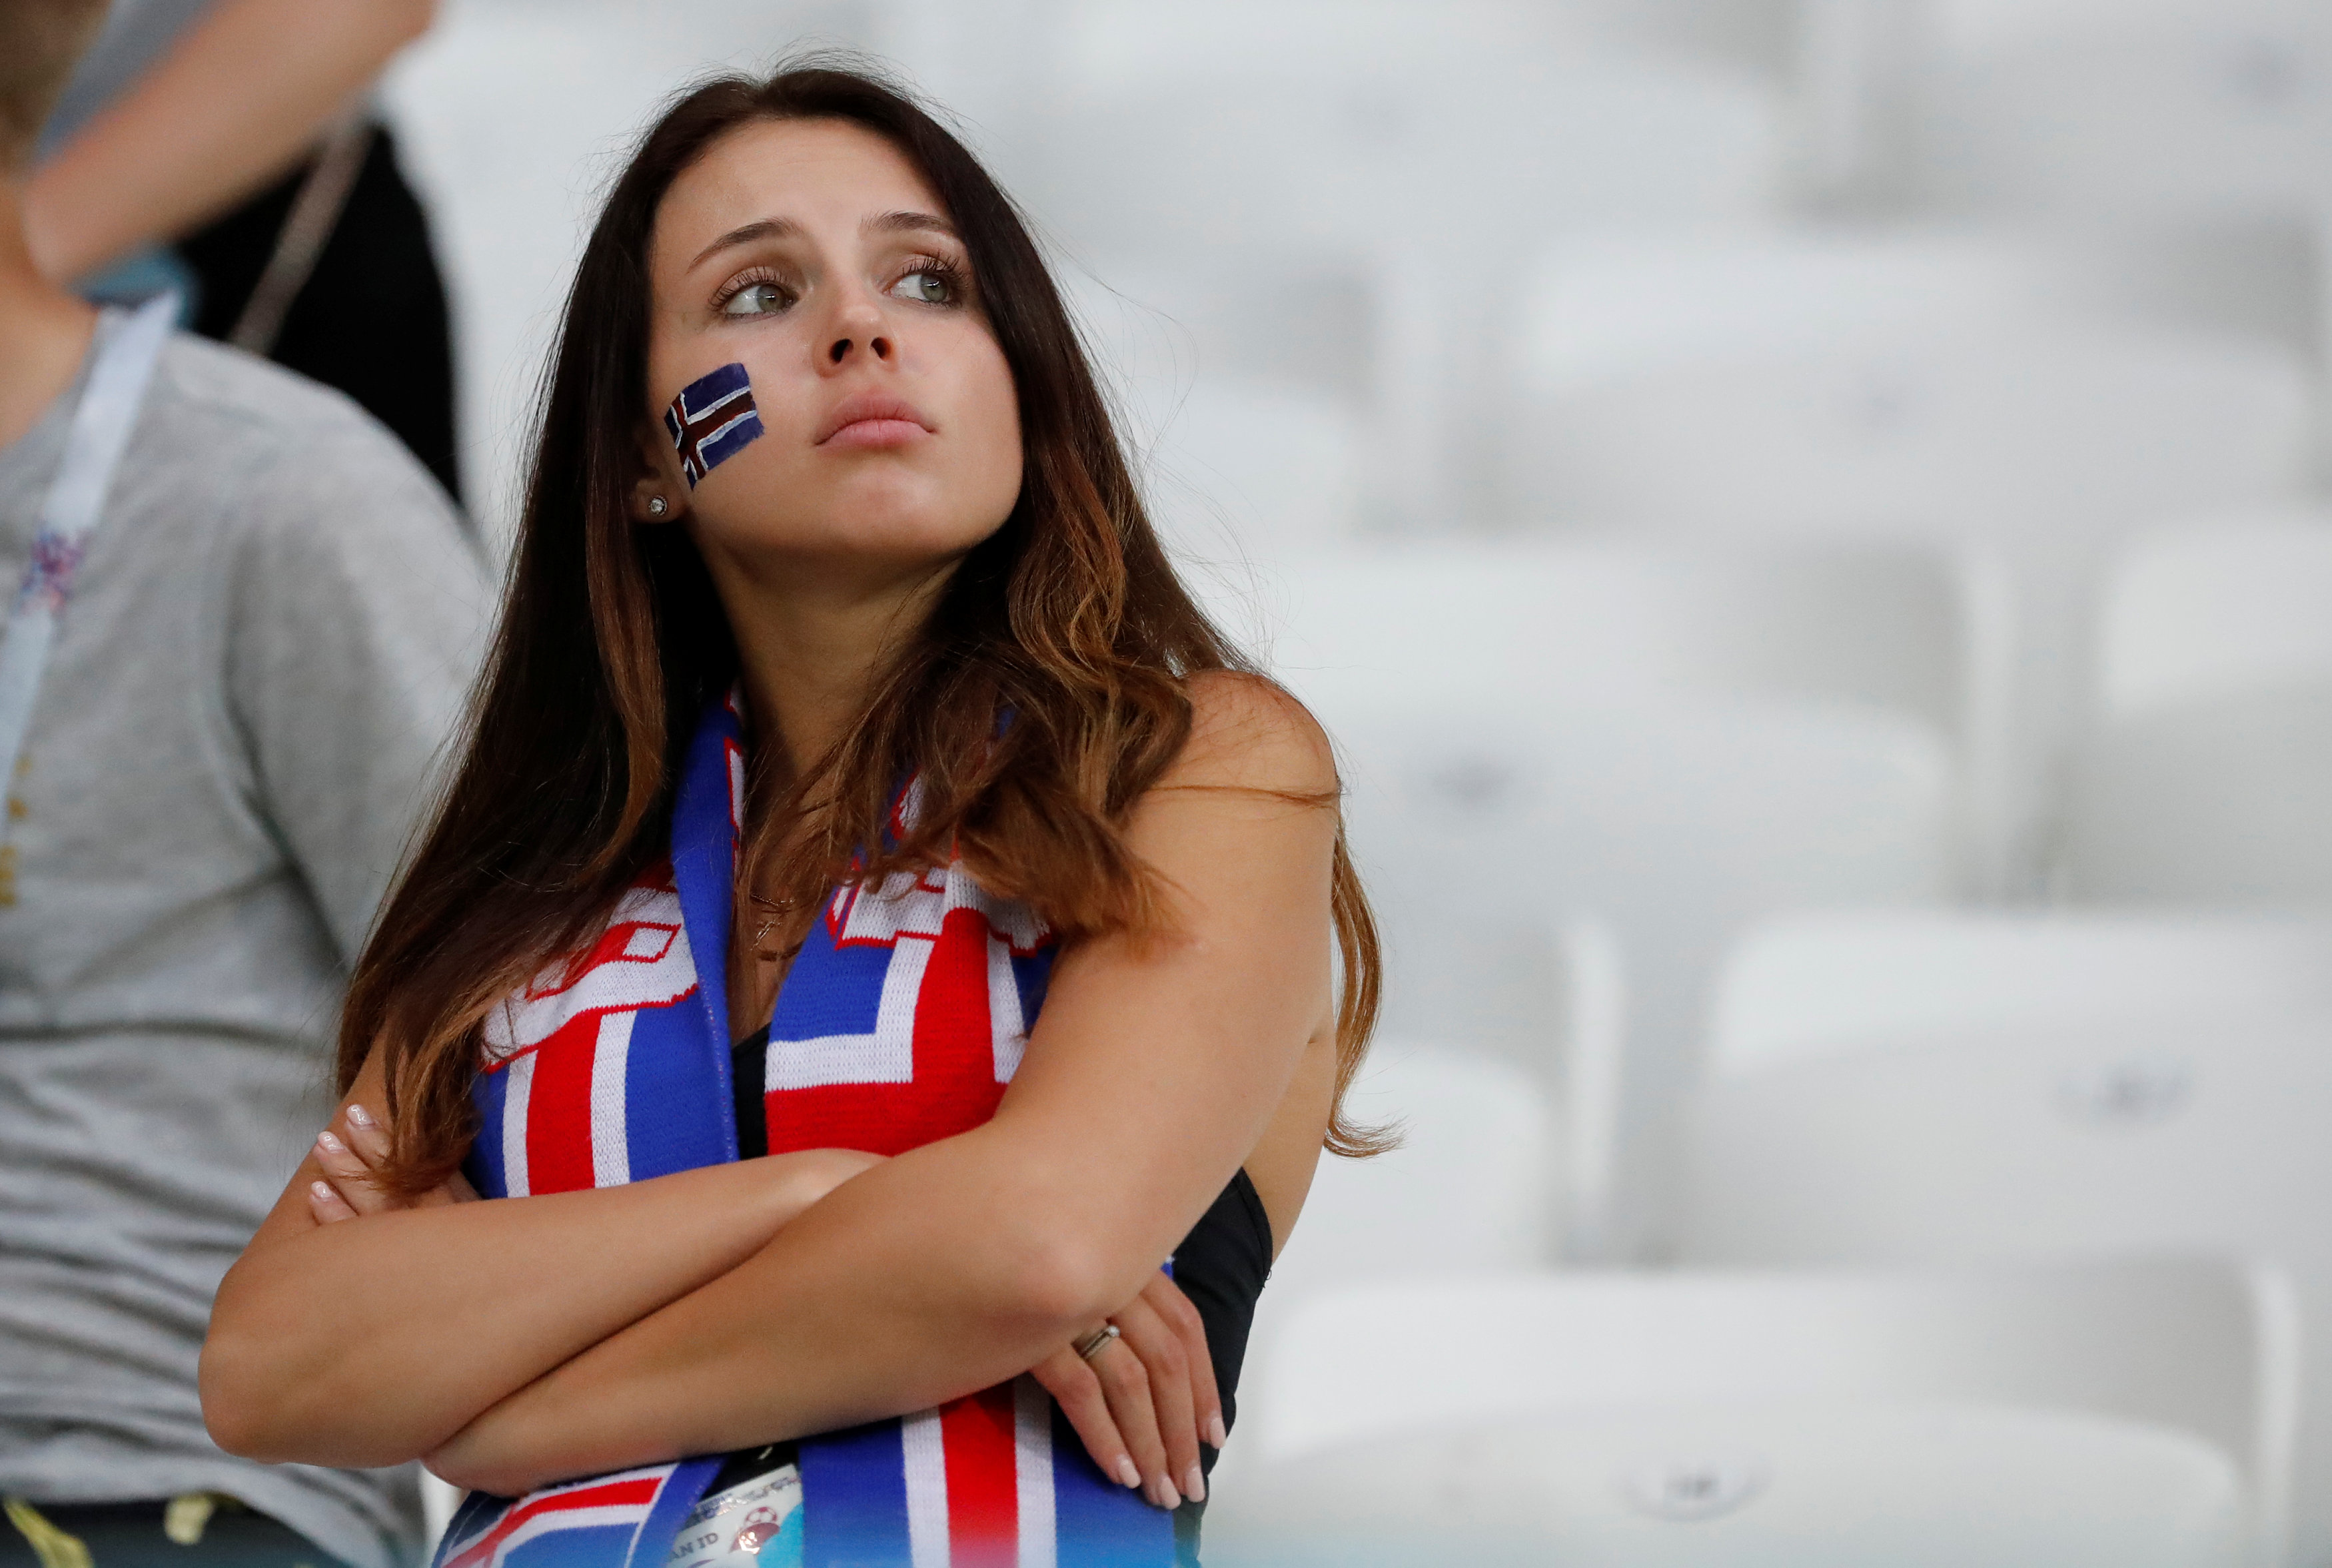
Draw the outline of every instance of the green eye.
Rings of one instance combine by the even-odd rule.
[[[792,302],[785,290],[774,283],[763,281],[750,284],[731,295],[722,305],[721,313],[730,316],[745,316],[775,313],[787,308]]]
[[[894,296],[928,304],[945,304],[953,302],[955,293],[952,282],[945,274],[932,269],[920,269],[903,277],[891,291]]]

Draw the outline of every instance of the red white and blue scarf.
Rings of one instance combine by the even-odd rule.
[[[674,812],[672,856],[626,893],[591,950],[551,967],[488,1021],[485,1065],[473,1093],[482,1125],[467,1169],[481,1194],[494,1199],[611,1185],[737,1159],[724,967],[743,790],[742,734],[733,699],[710,709],[691,746]],[[1054,946],[1048,931],[1027,907],[994,898],[957,867],[834,890],[782,985],[770,1030],[765,1079],[769,1151],[845,1146],[889,1155],[970,1129],[992,1116],[1041,1005]],[[1027,1376],[933,1410],[800,1441],[805,1568],[1168,1568],[1175,1559],[1171,1517],[1099,1472],[1047,1394]],[[454,1518],[436,1558],[438,1568],[661,1568],[680,1526],[722,1464],[712,1455],[563,1483],[515,1500],[473,1494]]]

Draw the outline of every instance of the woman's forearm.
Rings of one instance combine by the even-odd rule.
[[[1044,1189],[1058,1177],[1016,1157],[991,1126],[905,1154],[848,1184],[734,1268],[559,1365],[483,1415],[427,1460],[434,1471],[458,1484],[509,1496],[569,1477],[827,1431],[930,1406],[1018,1375],[1140,1290],[1141,1274],[1118,1281],[1063,1244],[1074,1231],[1041,1231],[1013,1218],[1061,1212]]]
[[[556,1365],[746,1260],[835,1184],[830,1158],[822,1152],[716,1166],[606,1189],[388,1212],[258,1240],[223,1281],[201,1363],[203,1405],[215,1439],[230,1450],[255,1459],[367,1467],[405,1462],[436,1447],[486,1409]]]
[[[53,279],[72,280],[150,242],[173,240],[227,208],[289,167],[404,45],[427,29],[435,0],[226,0],[183,35],[168,54],[36,173],[25,190],[27,233],[36,263]]]

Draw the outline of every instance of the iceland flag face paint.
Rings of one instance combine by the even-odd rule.
[[[692,490],[710,470],[764,434],[745,366],[734,362],[722,366],[683,387],[666,410],[663,421],[678,453],[683,476]]]

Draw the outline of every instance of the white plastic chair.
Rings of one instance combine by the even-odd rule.
[[[2308,0],[2160,0],[2105,5],[2094,0],[1957,0],[1934,8],[1935,54],[1925,93],[1924,186],[1940,201],[2068,214],[2317,215],[2332,204],[2332,169],[2323,153],[2332,143],[2332,16]]]
[[[1406,232],[1447,243],[1467,236],[1628,223],[1746,222],[1772,212],[1778,188],[1781,109],[1773,93],[1747,73],[1681,62],[1520,47],[1452,59],[1441,49],[1403,50],[1379,37],[1364,59],[1314,47],[1291,62],[1230,50],[1196,65],[1078,80],[1033,114],[1045,129],[1049,169],[1031,195],[1035,208],[1082,253],[1104,256],[1328,253],[1356,246],[1381,254]],[[1484,147],[1529,147],[1528,158],[1483,158]]]
[[[1340,17],[1333,31],[1370,40],[1367,60],[1317,44],[1289,60],[1236,45],[1190,69],[1077,81],[1031,110],[1021,130],[1038,169],[1023,194],[1047,227],[1106,279],[1131,262],[1147,268],[1229,265],[1263,292],[1327,264],[1348,269],[1365,292],[1351,332],[1365,339],[1371,489],[1396,525],[1422,531],[1496,505],[1494,447],[1511,307],[1497,292],[1451,285],[1557,233],[1614,225],[1702,227],[1761,221],[1775,209],[1780,186],[1782,109],[1770,82],[1711,62],[1532,48],[1408,47]],[[1484,148],[1527,149],[1527,157],[1484,157]],[[1412,15],[1430,33],[1439,12]]]
[[[1130,0],[1085,0],[1055,21],[1053,50],[1065,77],[1123,86],[1220,68],[1227,58],[1261,62],[1291,74],[1317,76],[1382,71],[1388,62],[1426,58],[1446,65],[1504,54],[1618,48],[1767,67],[1785,54],[1790,42],[1782,18],[1754,0],[1694,0],[1690,5],[1649,6],[1634,0],[1452,0],[1425,10],[1401,0],[1191,0],[1168,8]]]
[[[1552,389],[1764,356],[1885,351],[1901,342],[1936,343],[1971,333],[2077,328],[2231,328],[2313,353],[2313,260],[2304,244],[2284,232],[2150,226],[2140,242],[2123,228],[2068,232],[2003,224],[1932,222],[1888,228],[1801,225],[1713,233],[1590,234],[1552,247],[1534,268],[1518,358],[1536,383]]]
[[[1397,1130],[1399,1147],[1362,1161],[1324,1155],[1295,1229],[1277,1258],[1248,1338],[1244,1384],[1267,1374],[1287,1316],[1315,1295],[1364,1282],[1520,1272],[1548,1262],[1553,1253],[1565,1177],[1554,1110],[1544,1080],[1517,1064],[1475,1051],[1416,1043],[1416,1037],[1388,1033],[1378,1040],[1346,1099],[1346,1113],[1360,1125]]]
[[[1379,1039],[1347,1099],[1347,1110],[1362,1125],[1396,1127],[1400,1142],[1391,1152],[1364,1160],[1324,1158],[1297,1224],[1274,1268],[1272,1289],[1282,1301],[1357,1281],[1527,1269],[1545,1262],[1556,1174],[1552,1107],[1543,1086],[1511,1062],[1394,1036]]]
[[[1481,698],[1493,705],[1630,706],[1647,702],[1785,700],[1900,713],[1928,725],[1961,755],[1979,758],[1996,740],[2008,654],[2002,584],[1986,557],[1945,546],[1902,541],[1809,541],[1745,545],[1541,538],[1514,544],[1449,541],[1286,559],[1255,584],[1217,584],[1211,607],[1301,695],[1341,708]]]
[[[1923,955],[1916,923],[1834,929],[1828,947],[1807,924],[1749,945],[1729,971],[1707,1077],[1689,1118],[1675,1252],[1688,1263],[1938,1262],[2172,1247],[2216,1249],[2274,1259],[2289,1270],[2307,1312],[2308,1367],[2332,1365],[2332,1248],[2315,1196],[2332,1183],[2332,927],[2315,922],[2159,922],[2039,917],[1940,924]],[[2298,1461],[2301,1561],[2332,1550],[2332,1380],[2310,1372]]]
[[[2108,723],[2223,696],[2332,679],[2332,511],[2296,509],[2260,515],[2229,517],[2135,539],[2109,564],[2098,618],[2097,686],[2102,718]]]
[[[1740,533],[1853,528],[1988,540],[2027,556],[2110,537],[2147,521],[2284,499],[2301,490],[2313,398],[2303,366],[2292,350],[2240,335],[2002,321],[1985,327],[1945,319],[1940,330],[1835,332],[1825,324],[1796,342],[1722,350],[1687,361],[1671,352],[1633,366],[1608,355],[1576,371],[1560,357],[1535,359],[1509,443],[1518,492],[1551,518]]]
[[[1945,322],[1940,330],[1769,348],[1572,377],[1558,366],[1534,366],[1505,449],[1515,467],[1512,489],[1546,519],[1725,537],[1806,534],[1912,537],[1981,542],[1998,551],[2012,571],[2019,605],[2017,687],[2002,796],[2003,884],[2017,892],[2037,884],[2058,766],[2074,717],[2088,577],[2106,542],[2139,526],[2198,510],[2276,502],[2302,489],[2315,412],[2308,377],[2295,351],[2263,338],[2223,332]]]
[[[1266,1561],[1258,1548],[1355,1526],[1363,1541],[1419,1529],[1569,1543],[1627,1544],[1609,1529],[1628,1492],[1652,1514],[1737,1517],[1771,1553],[1811,1517],[1911,1549],[1860,1560],[1946,1562],[1920,1549],[1916,1532],[1983,1518],[1988,1492],[1953,1485],[2004,1449],[2081,1490],[2080,1477],[2117,1476],[2122,1506],[2166,1524],[2128,1484],[2148,1479],[2184,1504],[2188,1536],[2156,1562],[2237,1562],[2243,1530],[2263,1507],[2270,1521],[2288,1468],[2294,1336],[2288,1291],[2272,1273],[2206,1259],[2162,1259],[1926,1274],[1797,1273],[1584,1274],[1359,1288],[1314,1300],[1291,1316],[1278,1356],[1249,1388],[1238,1442],[1254,1450],[1209,1509],[1210,1561]],[[1881,1443],[1895,1480],[1876,1495],[1821,1484],[1849,1476],[1852,1441]],[[1758,1490],[1795,1497],[1794,1512],[1762,1526],[1751,1502]],[[2120,1440],[2084,1446],[2082,1420],[2119,1423]],[[1678,1561],[1684,1542],[1668,1539],[1666,1557],[1636,1550],[1602,1562]],[[2043,1533],[2026,1536],[2024,1555],[1961,1561],[2083,1561],[2030,1550]],[[1851,1557],[1768,1555],[1763,1561],[1852,1562]],[[1757,1560],[1719,1552],[1694,1562]]]
[[[1448,999],[1438,1029],[1457,1039],[1502,1023],[1486,1006],[1514,993],[1490,979],[1497,965],[1582,912],[1615,935],[1627,1006],[1624,1079],[1617,1088],[1565,1103],[1567,1125],[1610,1116],[1600,1131],[1577,1132],[1576,1154],[1610,1150],[1618,1168],[1580,1174],[1572,1192],[1572,1254],[1609,1256],[1627,1247],[1641,1162],[1665,1134],[1673,1100],[1685,1082],[1707,979],[1726,939],[1742,925],[1773,909],[1810,905],[1916,902],[1943,898],[1953,883],[1952,788],[1945,749],[1924,726],[1887,713],[1744,703],[1610,708],[1459,706],[1454,698],[1438,710],[1319,708],[1345,759],[1349,832],[1384,929],[1394,1010],[1410,985]],[[1561,1056],[1582,1038],[1551,1026],[1506,1048],[1535,1043],[1552,1080],[1578,1086],[1599,1074]]]
[[[2131,547],[2109,574],[2099,619],[2098,716],[2072,770],[2065,856],[2068,888],[2082,898],[2324,903],[2332,899],[2332,820],[2318,807],[2332,791],[2332,519],[2319,514],[2245,519],[2153,537]]]
[[[1898,1402],[1827,1404],[1758,1402],[1516,1418],[1457,1431],[1367,1442],[1238,1474],[1216,1486],[1204,1535],[1209,1568],[1538,1568],[1544,1563],[1591,1563],[1601,1568],[2234,1568],[2248,1561],[2246,1490],[2235,1463],[2199,1438],[2152,1425],[2021,1407]]]
[[[1964,881],[1963,824],[1983,814],[1981,767],[1963,768],[1997,705],[1999,609],[1981,565],[1929,546],[1668,548],[1617,542],[1396,548],[1289,564],[1258,594],[1227,594],[1213,606],[1319,712],[1346,762],[1353,840],[1388,938],[1388,1018],[1398,1030],[1478,1046],[1530,1064],[1562,1097],[1573,1249],[1592,1255],[1605,1246],[1627,1101],[1657,1107],[1696,1031],[1705,970],[1738,922],[1792,904],[1933,899]],[[1639,1041],[1628,1088],[1619,1088],[1622,1012]]]
[[[1725,960],[1710,1014],[1706,1073],[1717,1081],[1782,1069],[1831,1051],[1868,1051],[1876,1042],[1954,1041],[2038,1030],[2096,1030],[2179,1019],[2201,1025],[2232,1016],[2279,1016],[2332,1007],[2332,920],[2295,916],[1906,910],[1802,913],[1775,916],[1745,933]]]
[[[2066,823],[2065,884],[2071,896],[2088,901],[2323,907],[2332,900],[2332,825],[2322,806],[2332,795],[2332,680],[2311,689],[2270,689],[2129,719],[2090,739],[2077,759]]]

